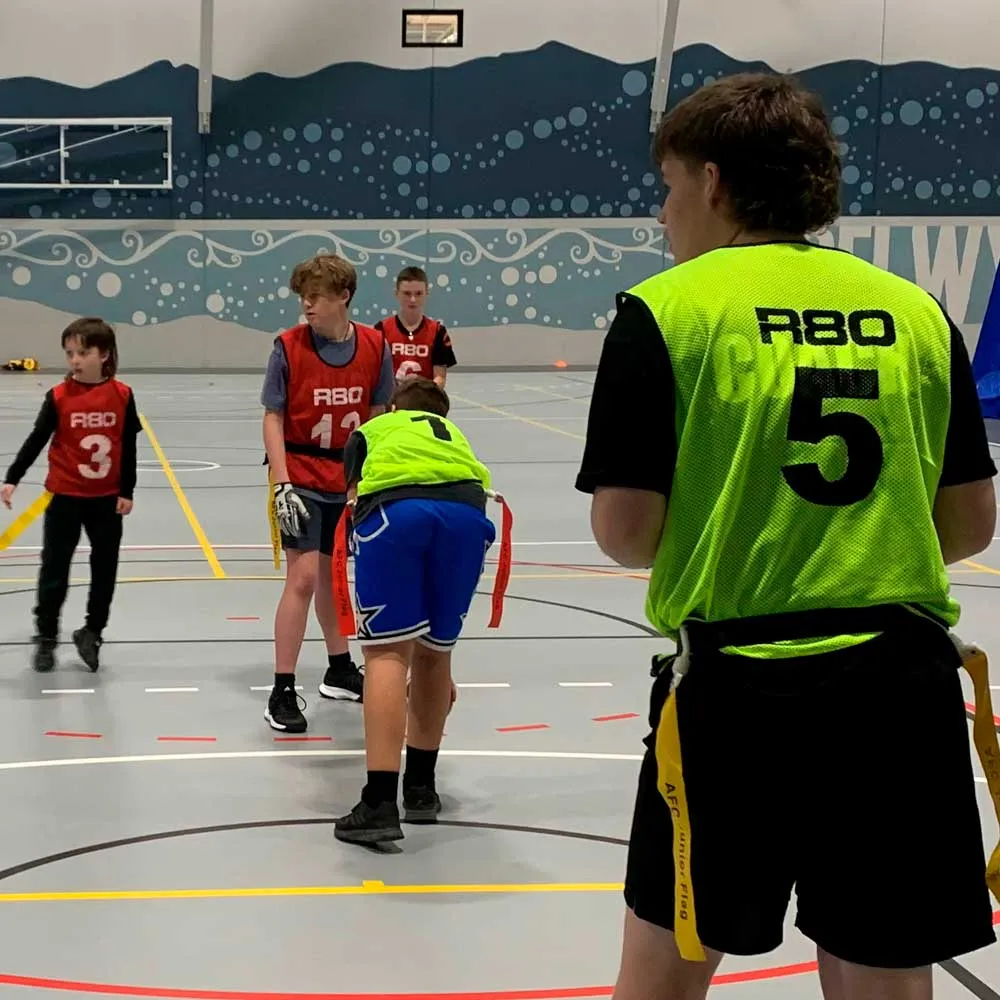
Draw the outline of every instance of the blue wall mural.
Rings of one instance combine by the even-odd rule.
[[[299,305],[287,295],[287,276],[296,262],[325,247],[343,253],[360,269],[357,316],[371,322],[392,307],[391,278],[405,264],[426,264],[434,284],[431,310],[453,328],[527,325],[550,330],[602,330],[617,291],[669,264],[655,217],[663,192],[649,154],[648,105],[653,62],[622,65],[555,42],[534,49],[432,70],[398,70],[357,63],[335,65],[295,80],[261,73],[239,81],[216,79],[212,134],[196,133],[196,70],[163,62],[87,90],[34,79],[0,79],[0,106],[19,116],[173,116],[173,191],[0,191],[0,277],[0,297],[40,304],[69,314],[96,313],[140,329],[190,316],[270,333],[297,321]],[[843,147],[843,222],[824,238],[918,282],[940,297],[967,332],[982,322],[1000,248],[1000,166],[1000,70],[950,68],[922,62],[886,67],[856,60],[804,70],[799,77],[822,94]],[[81,181],[110,176],[147,183],[160,175],[163,154],[149,134],[118,148],[98,142],[70,165],[70,176]],[[679,50],[671,72],[671,103],[722,74],[766,66],[736,61],[708,45]],[[13,178],[11,163],[25,149],[0,138],[0,179]],[[57,165],[42,161],[31,168],[52,179]],[[908,219],[880,225],[878,216]]]
[[[450,68],[402,70],[345,62],[294,80],[261,73],[239,81],[216,79],[212,135],[202,138],[195,130],[196,69],[162,62],[88,90],[31,79],[0,80],[0,106],[23,115],[173,116],[176,189],[170,193],[113,192],[0,192],[0,216],[31,218],[410,219],[626,218],[654,214],[660,188],[649,157],[648,98],[653,62],[625,66],[554,42],[531,51],[478,59]],[[823,96],[841,140],[845,164],[844,213],[860,215],[1000,215],[1000,70],[950,68],[922,62],[886,67],[856,60],[805,70],[800,77]],[[709,45],[694,45],[677,52],[672,68],[671,101],[676,101],[716,76],[766,66],[735,61]],[[148,149],[127,157],[120,146],[113,154],[97,149],[70,175],[152,180],[158,168]],[[12,144],[0,140],[0,180],[16,154]]]

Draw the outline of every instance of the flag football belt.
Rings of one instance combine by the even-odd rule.
[[[718,653],[721,649],[828,636],[861,634],[913,628],[915,616],[947,630],[946,624],[923,609],[911,609],[899,604],[850,609],[828,609],[778,614],[710,623],[690,619],[681,627],[677,655],[659,657],[654,663],[654,673],[671,666],[673,675],[670,690],[662,709],[654,738],[658,788],[671,812],[673,829],[674,899],[674,935],[682,958],[689,961],[705,961],[706,956],[697,931],[696,896],[691,875],[692,834],[684,780],[678,720],[676,691],[690,665],[690,656],[702,653]],[[948,632],[971,679],[975,694],[973,738],[998,822],[1000,818],[1000,748],[992,705],[986,652]],[[985,875],[990,892],[1000,903],[1000,842],[990,856]]]

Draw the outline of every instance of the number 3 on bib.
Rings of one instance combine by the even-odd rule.
[[[314,442],[318,439],[320,448],[327,449],[332,447],[333,432],[333,417],[332,413],[326,413],[312,429],[310,436]],[[361,425],[360,413],[352,411],[342,419],[340,426],[350,433]]]
[[[112,463],[110,457],[112,442],[106,435],[93,434],[82,438],[81,447],[90,454],[89,464],[78,464],[79,474],[86,479],[96,480],[106,478],[111,470]]]

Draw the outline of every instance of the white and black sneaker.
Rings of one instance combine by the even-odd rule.
[[[291,733],[301,733],[307,731],[307,721],[302,711],[306,706],[305,699],[301,698],[295,690],[294,685],[274,686],[270,695],[265,713],[265,719],[272,728],[279,731]],[[301,709],[298,703],[302,702]]]
[[[364,673],[351,661],[347,668],[328,667],[318,689],[321,696],[328,699],[337,700],[345,700],[359,703],[363,701]]]

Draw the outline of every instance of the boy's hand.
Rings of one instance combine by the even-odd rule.
[[[303,527],[310,519],[309,511],[290,483],[275,483],[273,489],[273,498],[275,514],[281,533],[291,537],[299,537],[302,533]]]
[[[133,501],[129,499],[119,497],[117,501],[116,510],[117,514],[124,516],[130,514],[133,508]]]
[[[0,489],[0,500],[7,509],[12,509],[12,505],[11,500],[16,489],[16,486],[6,482]]]

